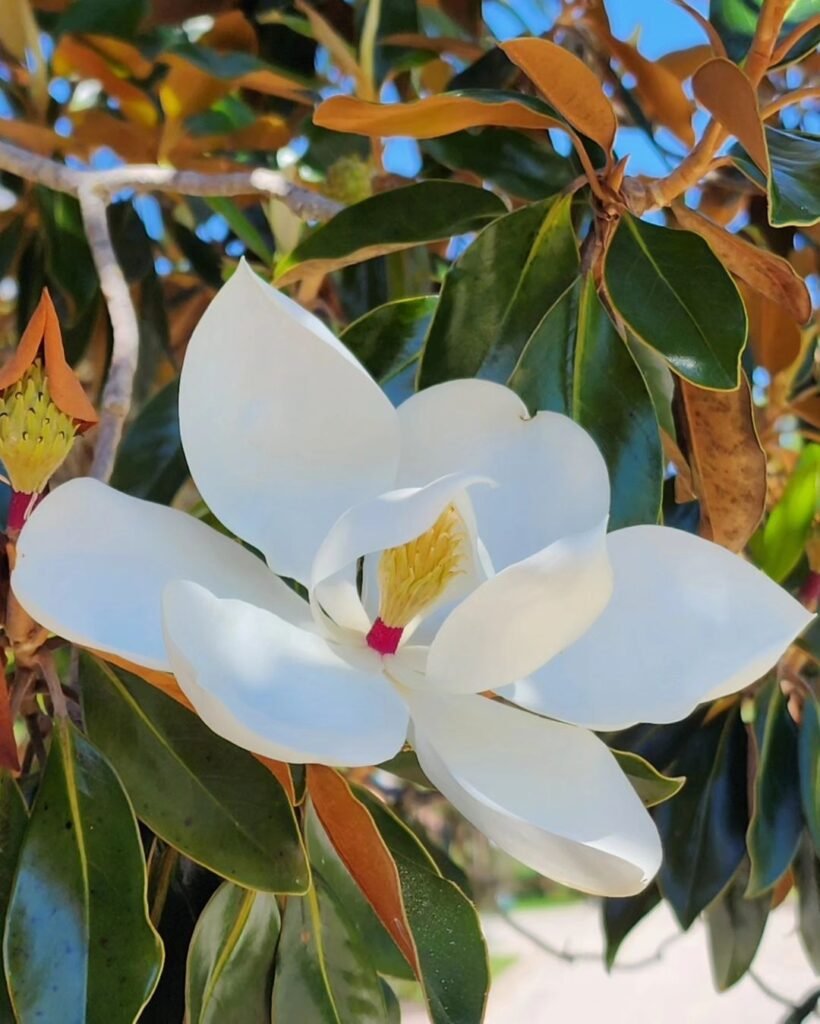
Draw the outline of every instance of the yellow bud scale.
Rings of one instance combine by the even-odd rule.
[[[26,494],[36,494],[42,491],[57,468],[62,464],[72,447],[76,433],[75,421],[55,405],[49,393],[48,383],[39,359],[31,365],[17,382],[4,390],[0,396],[0,457],[14,491]]]

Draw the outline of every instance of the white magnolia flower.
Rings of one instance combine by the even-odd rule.
[[[514,392],[484,380],[458,380],[422,391],[395,410],[361,366],[317,319],[241,266],[207,310],[188,347],[179,391],[182,440],[193,477],[209,507],[229,529],[262,552],[266,561],[186,514],[134,499],[86,478],[64,484],[42,503],[23,530],[12,587],[31,616],[63,637],[154,669],[171,670],[202,718],[215,732],[256,753],[287,761],[346,766],[378,764],[396,753],[409,737],[429,778],[469,820],[520,861],[572,887],[611,895],[637,893],[657,871],[662,853],[654,825],[608,749],[589,729],[616,729],[639,721],[666,722],[681,718],[698,703],[738,690],[764,674],[810,618],[800,605],[751,566],[721,548],[674,529],[643,525],[606,534],[610,487],[603,459],[589,436],[568,418],[547,412],[531,418]],[[279,578],[291,577],[308,588],[306,603]]]

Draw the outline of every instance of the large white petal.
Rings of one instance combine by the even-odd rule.
[[[313,556],[330,525],[350,506],[394,486],[398,454],[398,428],[395,410],[373,380],[318,320],[260,278],[242,263],[208,308],[192,336],[183,365],[180,390],[180,417],[183,445],[195,481],[209,507],[229,528],[261,550],[276,573],[306,581]]]
[[[479,586],[457,606],[445,620],[430,645],[425,686],[457,693],[476,692],[510,684],[535,670],[581,637],[605,608],[612,591],[612,573],[608,560],[604,520],[589,532],[567,536],[521,562],[513,564]]]
[[[407,691],[413,721],[412,736],[422,769],[437,787],[463,815],[507,853],[538,872],[574,888],[608,896],[626,896],[640,891],[656,873],[661,863],[661,844],[653,823],[607,747],[592,732],[540,718],[479,696],[434,696]]]
[[[166,583],[179,577],[197,581],[223,597],[240,597],[305,625],[311,620],[308,606],[258,559],[236,542],[180,511],[133,498],[91,479],[75,479],[59,487],[39,505],[21,532],[12,584],[17,599],[35,620],[63,637],[155,669],[169,669],[161,629],[161,594]]]
[[[380,658],[368,650],[342,651],[316,634],[292,625],[267,610],[240,600],[220,600],[200,585],[179,580],[167,586],[163,600],[165,637],[172,668],[181,688],[207,725],[223,737],[254,752],[283,761],[359,767],[391,758],[405,741],[408,717],[402,700],[380,672]]]
[[[371,622],[357,594],[355,567],[358,559],[411,541],[431,528],[451,502],[459,508],[465,526],[469,545],[463,577],[458,578],[448,590],[448,597],[457,590],[462,593],[467,584],[474,585],[477,575],[483,577],[475,533],[475,520],[467,488],[474,492],[493,482],[473,475],[453,474],[428,483],[426,487],[408,488],[387,492],[351,508],[334,523],[318,550],[311,571],[311,597],[336,624],[348,629],[366,632]],[[470,487],[476,484],[486,485],[482,487]]]
[[[398,486],[416,486],[447,473],[460,472],[483,474],[498,482],[498,489],[475,494],[474,500],[479,532],[497,570],[524,559],[566,535],[591,530],[609,514],[609,480],[604,460],[588,433],[565,416],[541,411],[531,419],[522,401],[509,388],[484,380],[457,380],[431,387],[409,398],[398,408],[402,447]]]
[[[615,583],[611,602],[589,630],[578,642],[528,678],[502,692],[510,700],[544,714],[599,730],[619,729],[640,721],[664,723],[681,719],[701,701],[734,692],[754,682],[771,668],[793,639],[813,618],[795,599],[747,562],[716,545],[679,530],[653,526],[637,526],[610,533],[608,543]]]

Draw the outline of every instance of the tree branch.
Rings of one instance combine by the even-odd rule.
[[[699,142],[667,177],[650,179],[636,178],[626,182],[625,193],[630,210],[639,215],[650,210],[664,208],[700,181],[710,168],[713,155],[729,133],[713,118],[707,126]],[[743,69],[753,88],[757,87],[770,66],[775,46],[791,0],[765,0]]]
[[[110,318],[113,338],[111,360],[103,392],[101,413],[90,476],[105,482],[110,478],[123,429],[130,407],[139,352],[139,327],[137,315],[127,282],[117,260],[107,220],[107,208],[104,199],[95,191],[82,187],[77,196],[80,204],[85,230]]]
[[[114,194],[126,189],[142,192],[153,191],[194,196],[220,196],[261,195],[278,199],[304,220],[327,221],[342,208],[341,204],[293,183],[279,172],[264,167],[218,174],[207,174],[149,165],[130,165],[104,170],[72,168],[53,159],[32,153],[0,140],[0,169],[53,190],[75,196],[80,204],[85,229],[114,333],[112,357],[103,393],[101,415],[91,472],[92,477],[105,481],[110,478],[123,429],[130,407],[139,352],[139,324],[129,288],[116,256],[107,222],[107,205]]]
[[[133,189],[139,192],[155,191],[195,196],[215,196],[263,195],[278,199],[304,219],[323,221],[330,219],[342,208],[340,204],[320,194],[295,184],[278,171],[259,167],[247,170],[210,174],[167,168],[156,165],[130,165],[102,170],[69,167],[55,160],[37,155],[7,142],[0,141],[0,169],[51,189],[78,197],[81,189],[108,198],[120,190]]]

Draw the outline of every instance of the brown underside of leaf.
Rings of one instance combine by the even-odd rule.
[[[599,144],[610,157],[617,129],[617,118],[596,74],[571,52],[545,39],[534,37],[522,37],[502,44],[501,49],[531,80],[551,105],[579,131]]]
[[[812,306],[810,294],[804,282],[788,261],[725,230],[681,203],[676,203],[673,208],[676,219],[683,228],[697,232],[704,238],[729,271],[768,299],[784,308],[797,323],[805,323],[811,318]]]
[[[768,153],[755,90],[742,70],[728,59],[716,57],[702,65],[693,76],[692,83],[694,94],[703,107],[730,133],[736,137],[763,172],[768,175],[769,164]]]
[[[630,43],[619,40],[612,33],[608,17],[602,0],[596,0],[585,17],[606,48],[636,80],[635,90],[647,116],[652,120],[664,125],[688,146],[694,145],[695,137],[691,122],[693,111],[693,105],[685,93],[680,80],[675,73],[661,63],[648,60]]]
[[[313,119],[316,126],[372,137],[405,136],[420,139],[434,138],[470,128],[493,125],[527,129],[566,128],[560,121],[511,100],[495,103],[487,103],[461,96],[439,95],[403,104],[382,104],[360,100],[347,96],[333,96],[318,106]]]
[[[682,427],[686,440],[686,451],[693,477],[693,483],[701,504],[701,535],[735,552],[741,551],[759,524],[765,508],[766,492],[766,458],[756,434],[750,388],[743,375],[740,387],[733,391],[711,391],[698,388],[685,381],[680,381]]]
[[[743,282],[740,287],[749,318],[749,344],[756,362],[767,369],[772,374],[777,374],[791,366],[798,357],[801,349],[801,331],[794,319],[785,309]]]
[[[401,952],[418,976],[420,971],[416,949],[407,923],[400,883],[396,866],[369,812],[356,798],[341,775],[333,769],[318,765],[309,765],[307,773],[308,792],[321,822],[337,852]]]

